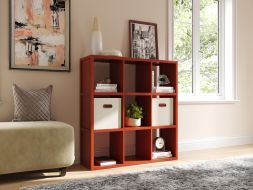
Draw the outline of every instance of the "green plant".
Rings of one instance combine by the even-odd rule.
[[[139,106],[135,103],[131,104],[130,104],[127,109],[126,114],[126,116],[130,118],[137,119],[143,118],[143,108]]]

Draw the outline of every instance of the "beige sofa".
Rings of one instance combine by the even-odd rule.
[[[0,123],[0,175],[5,174],[15,173],[22,172],[43,170],[54,169],[60,169],[62,177],[66,172],[66,167],[71,166],[74,162],[74,131],[73,127],[67,124],[61,122],[53,121],[40,121],[36,122],[4,122]]]

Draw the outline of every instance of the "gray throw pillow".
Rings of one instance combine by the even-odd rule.
[[[12,121],[49,121],[51,118],[51,105],[52,85],[44,89],[32,90],[27,91],[19,87],[15,84],[13,84],[14,107],[14,120]]]

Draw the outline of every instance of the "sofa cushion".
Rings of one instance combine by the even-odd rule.
[[[71,166],[74,162],[75,158],[74,151],[74,129],[71,125],[64,123],[56,121],[38,121],[34,122],[0,122],[0,174],[7,174],[21,172],[41,170],[61,168],[67,167]],[[1,175],[0,177],[0,185],[1,183]],[[1,190],[1,184],[0,187]]]
[[[49,87],[42,89],[34,90],[30,90],[28,91],[21,88],[15,84],[13,84],[14,107],[14,120],[12,121],[49,121],[51,118],[51,104],[52,86],[50,85]]]

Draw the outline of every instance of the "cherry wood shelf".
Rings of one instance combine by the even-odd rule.
[[[119,128],[117,129],[104,129],[98,130],[94,130],[94,133],[105,133],[116,132],[123,131],[123,128]]]
[[[173,128],[177,128],[177,126],[175,125],[171,125],[167,126],[152,126],[152,129],[162,129]]]
[[[151,130],[152,129],[151,126],[147,126],[133,127],[125,126],[124,129],[124,131],[132,131],[145,130]]]
[[[130,93],[132,92],[127,92],[123,94],[126,96],[151,96],[151,93],[136,93],[134,92]]]
[[[109,92],[94,92],[94,96],[123,96],[123,93],[119,93]]]
[[[143,59],[124,57],[110,56],[90,55],[80,59],[80,138],[81,164],[91,170],[99,170],[126,166],[156,162],[169,161],[178,159],[178,83],[177,81],[178,69],[177,61],[171,60]],[[94,130],[94,98],[121,98],[121,128],[113,129]],[[173,107],[173,125],[159,126],[152,126],[152,99],[157,97],[166,98],[173,98],[174,102]],[[175,88],[175,93],[156,93],[152,92],[152,71],[155,67],[159,65],[161,73],[167,75],[171,81],[170,85]],[[131,101],[136,101],[144,110],[144,116],[141,127],[131,127],[125,126],[125,109]],[[102,67],[106,67],[107,77],[111,77],[112,83],[118,84],[118,92],[94,92],[95,86],[101,70],[95,70]],[[99,166],[94,163],[95,157],[97,157],[96,142],[98,138],[105,144],[109,144],[108,150],[110,158],[117,160],[117,164],[109,166]],[[165,139],[166,149],[172,152],[173,157],[167,158],[152,159],[153,143],[155,133],[157,129],[160,129],[160,135]],[[127,140],[132,140],[129,135],[134,137],[135,141],[134,148],[135,152],[133,156],[128,156],[128,145]],[[99,138],[105,135],[108,140]],[[102,69],[102,72],[106,71]]]
[[[161,96],[172,97],[176,97],[177,95],[177,93],[152,93],[152,96],[160,96],[163,97]]]

